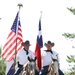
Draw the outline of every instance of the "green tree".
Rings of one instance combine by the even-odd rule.
[[[6,65],[5,60],[1,57],[1,53],[2,49],[0,46],[0,75],[5,75]]]
[[[75,16],[75,8],[71,8],[73,7],[69,8],[67,6],[67,9],[73,13]]]
[[[70,67],[69,70],[68,74],[64,74],[67,75],[75,75],[75,63],[74,65],[75,61],[75,55],[71,55],[67,56],[67,57],[66,61],[68,62]],[[65,38],[74,39],[75,38],[75,34],[73,33],[65,33],[63,34],[62,34]],[[72,46],[72,48],[75,48],[75,47]]]
[[[68,70],[71,70],[67,73],[64,74],[66,75],[75,75],[75,63],[74,65],[75,61],[75,55],[71,55],[67,56],[67,57],[66,61],[71,64],[68,66],[72,67]],[[65,38],[72,39],[72,40],[75,39],[75,33],[65,33],[63,34],[62,34]],[[72,12],[73,15],[75,15],[75,8],[71,8],[73,7],[69,8],[67,6],[67,9],[71,12]],[[75,48],[73,45],[72,48]],[[72,66],[72,64],[73,64],[73,65]]]
[[[70,75],[75,75],[75,63],[74,65],[75,61],[75,55],[69,55],[71,56],[67,56],[67,62],[70,63],[69,67],[70,65],[70,70],[69,68],[70,72]]]
[[[5,75],[5,72],[2,70],[0,70],[0,75]]]
[[[62,34],[65,38],[74,39],[75,38],[75,34],[73,33],[65,33],[63,34]]]

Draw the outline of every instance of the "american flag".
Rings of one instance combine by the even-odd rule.
[[[21,44],[23,41],[23,39],[21,27],[19,15],[19,11],[16,16],[12,26],[11,29],[11,30],[7,38],[6,42],[3,47],[2,52],[2,54],[1,54],[3,58],[7,60],[7,61],[11,61],[15,53],[15,49],[16,51],[16,52],[20,50],[22,48]]]
[[[40,71],[41,69],[41,49],[43,46],[43,41],[42,36],[41,32],[42,34],[41,29],[41,18],[39,21],[39,30],[38,28],[39,32],[38,30],[39,34],[37,35],[37,39],[35,51],[35,55],[37,58],[37,65]]]

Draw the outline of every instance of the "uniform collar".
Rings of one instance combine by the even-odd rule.
[[[50,52],[52,55],[53,53],[53,51],[51,50],[45,50],[43,51]]]
[[[26,53],[27,56],[29,54],[28,50],[27,50],[24,48],[23,48]]]

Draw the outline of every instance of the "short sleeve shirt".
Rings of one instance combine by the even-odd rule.
[[[23,65],[28,62],[28,56],[31,58],[34,58],[35,57],[33,52],[30,50],[28,50],[28,54],[27,56],[26,51],[25,52],[23,48],[22,50],[18,51],[17,56],[17,62],[18,60],[20,64]]]
[[[42,66],[45,66],[50,65],[51,59],[52,61],[51,57],[51,53],[49,52],[43,51],[42,54]]]

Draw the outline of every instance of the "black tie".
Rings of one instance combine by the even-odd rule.
[[[28,55],[29,51],[28,53],[28,49],[27,51],[24,47],[24,51],[26,51],[26,55]]]
[[[51,52],[49,53],[53,54],[52,50],[45,50],[47,52]]]

